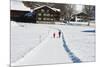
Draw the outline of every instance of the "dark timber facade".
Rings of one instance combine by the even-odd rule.
[[[60,19],[60,13],[59,9],[57,10],[56,8],[52,8],[48,6],[42,6],[32,9],[34,11],[29,11],[15,10],[11,10],[11,20],[19,22],[25,22],[38,23],[38,20],[40,22],[41,21],[42,22],[43,20],[43,23],[48,23],[48,22],[51,23],[53,22],[54,24],[54,21],[59,21]],[[46,21],[47,22],[45,22],[45,21]]]
[[[51,7],[45,6],[41,6],[43,7],[39,7],[35,8],[33,12],[37,13],[36,14],[36,20],[39,21],[59,21],[60,19],[60,11],[55,10],[57,9],[52,9]]]

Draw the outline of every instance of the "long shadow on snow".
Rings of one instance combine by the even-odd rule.
[[[63,46],[65,50],[66,51],[73,62],[74,63],[78,63],[82,62],[79,58],[75,56],[73,52],[71,52],[71,51],[68,47],[65,40],[63,32],[62,31],[62,36]],[[59,31],[61,31],[60,29]]]

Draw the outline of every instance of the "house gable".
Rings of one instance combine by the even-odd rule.
[[[34,9],[33,8],[33,12],[37,13],[36,14],[36,20],[39,21],[58,21],[60,17],[60,12],[56,10],[56,7],[55,9],[48,6],[40,6],[42,7],[38,7]]]

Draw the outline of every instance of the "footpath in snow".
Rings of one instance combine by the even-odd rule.
[[[43,64],[47,64],[62,63],[68,63],[73,62],[64,48],[63,45],[62,37],[60,38],[58,38],[58,36],[55,38],[52,37],[52,31],[47,38],[48,39],[46,39],[39,45],[30,52],[25,56],[21,59],[15,63],[11,64],[15,66],[18,65],[32,65]]]

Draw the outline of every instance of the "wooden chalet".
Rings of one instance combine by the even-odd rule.
[[[38,7],[37,7],[33,9],[31,9],[25,6],[22,2],[23,1],[18,1],[14,0],[16,1],[11,1],[11,8],[10,12],[11,16],[11,20],[19,22],[27,22],[38,23],[39,20],[39,22],[42,21],[40,22],[45,23],[45,20],[47,24],[48,22],[51,23],[53,22],[54,24],[54,21],[59,21],[60,19],[60,9],[53,8],[49,6],[45,5]]]
[[[55,21],[59,21],[60,19],[60,9],[53,8],[49,6],[43,5],[45,6],[41,6],[33,9],[33,14],[35,11],[36,15],[36,20],[39,21],[46,21],[50,22]]]

